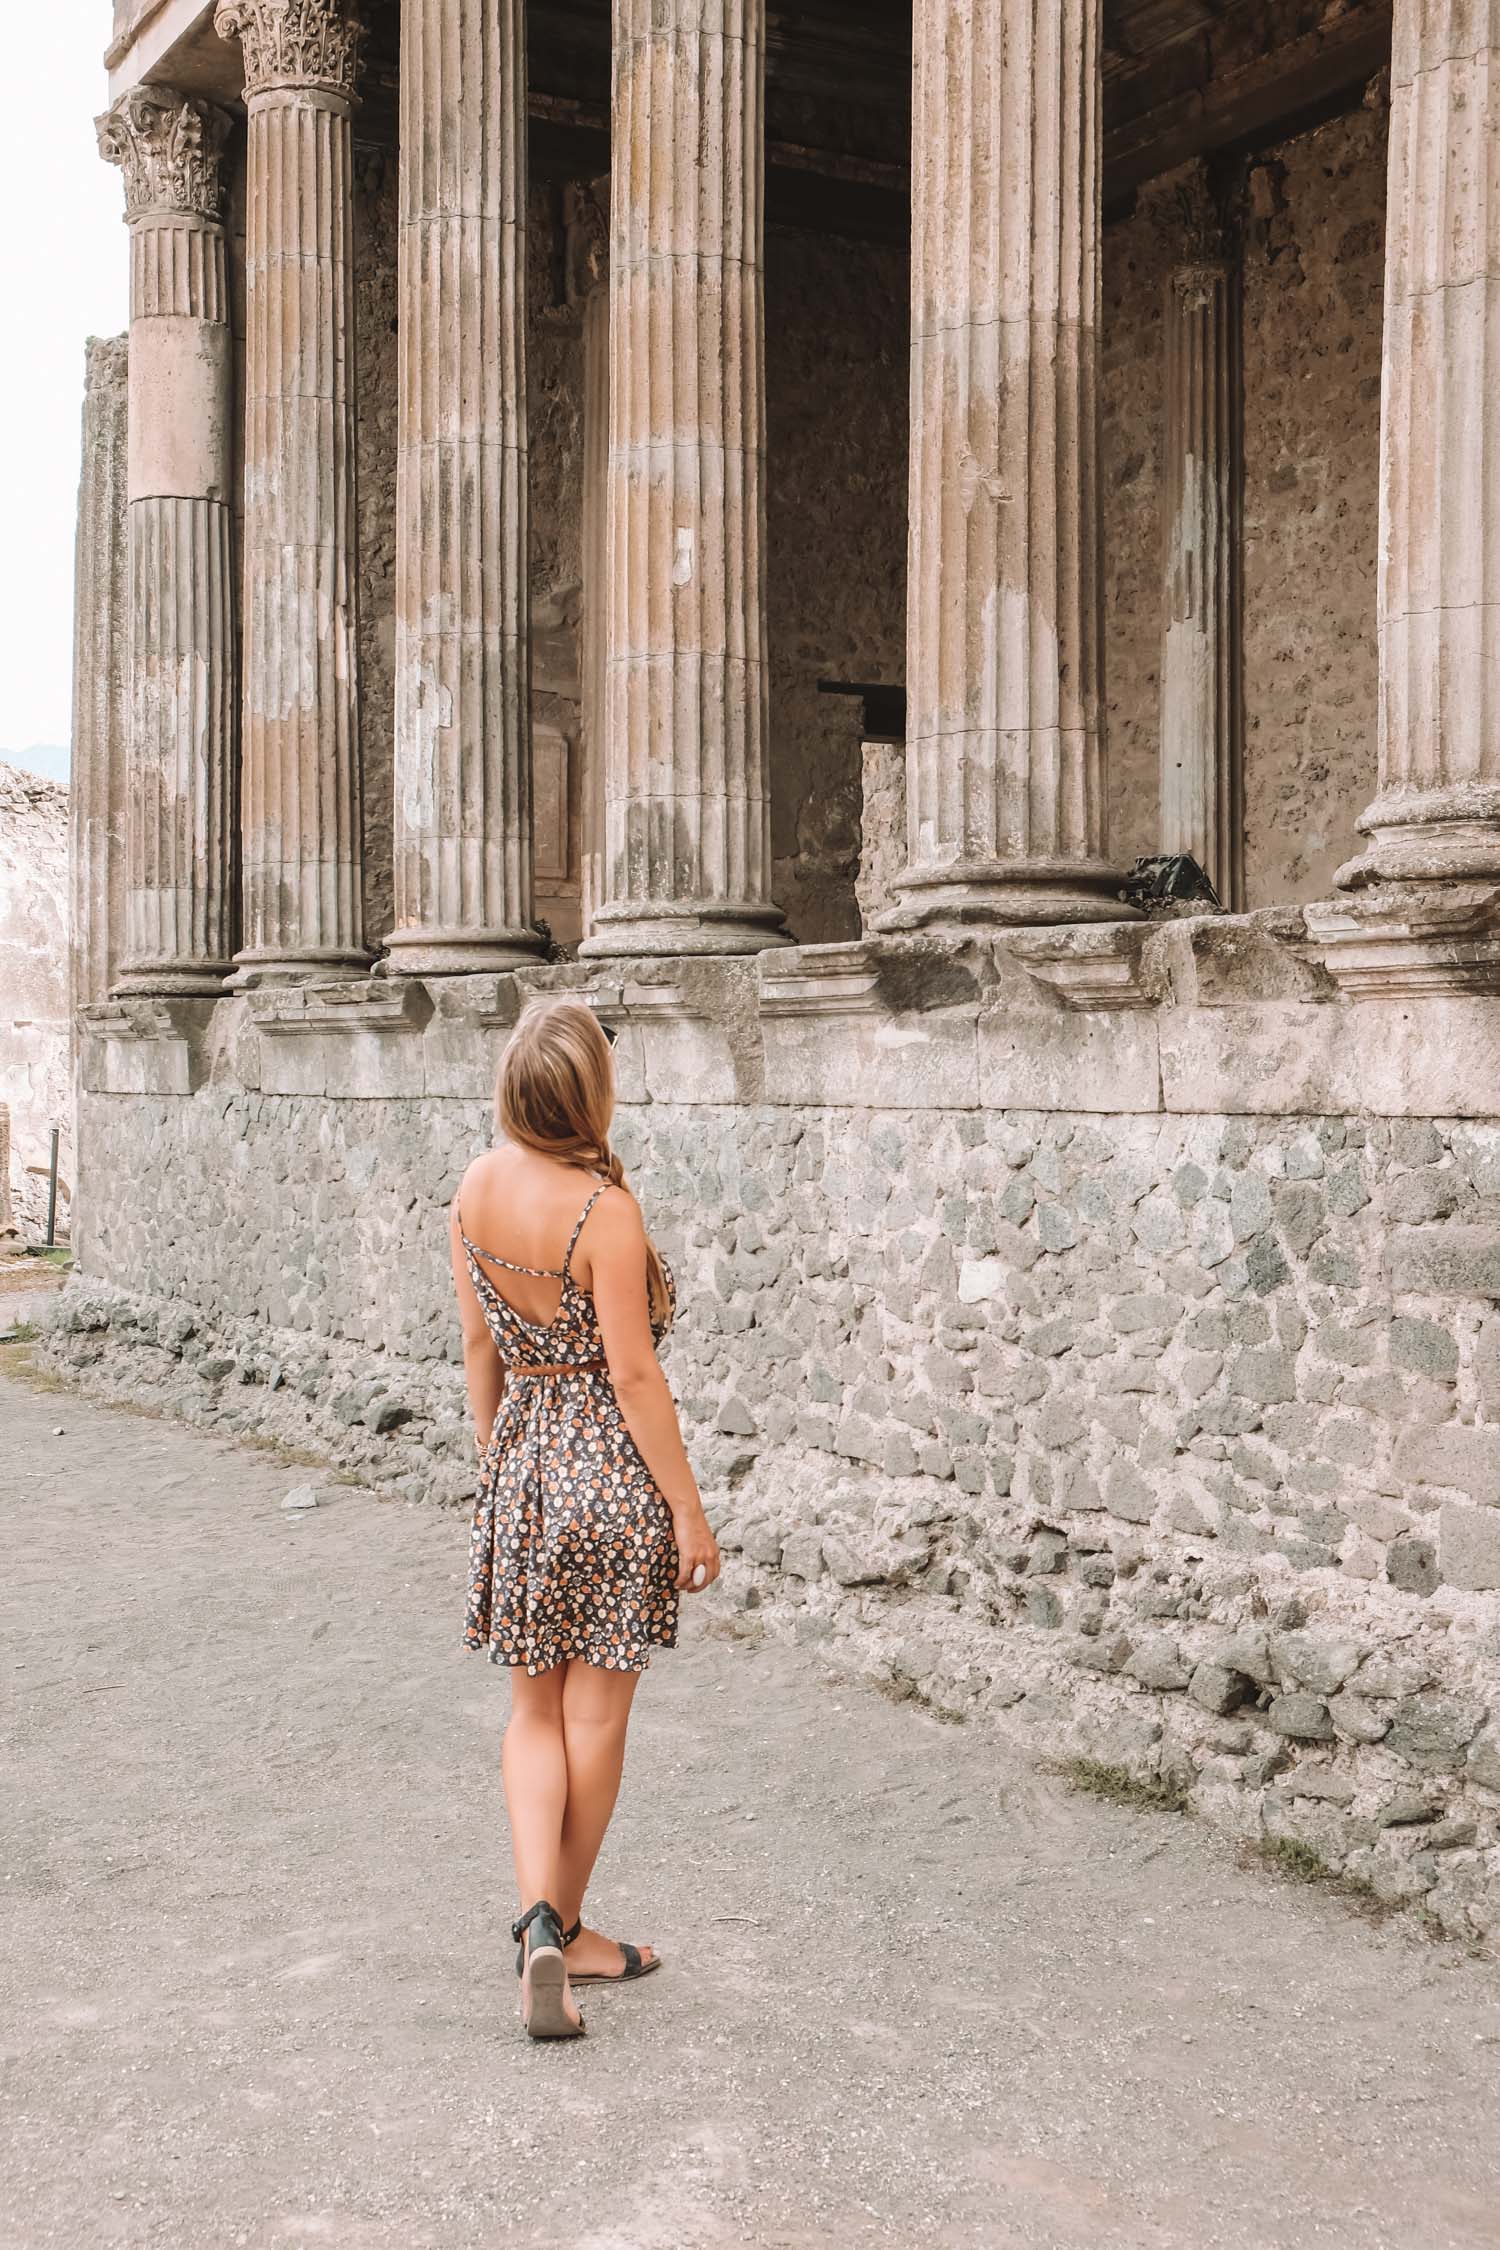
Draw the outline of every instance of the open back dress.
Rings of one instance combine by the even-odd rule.
[[[677,1554],[670,1511],[628,1430],[609,1375],[593,1296],[576,1282],[570,1269],[580,1235],[603,1185],[591,1194],[571,1234],[561,1269],[534,1269],[505,1260],[471,1242],[458,1219],[469,1275],[506,1374],[504,1392],[482,1459],[472,1530],[465,1643],[496,1661],[537,1675],[571,1659],[617,1671],[643,1671],[653,1646],[675,1646],[678,1619]],[[557,1313],[545,1324],[525,1319],[500,1292],[485,1266],[562,1283]],[[665,1324],[652,1323],[658,1344]]]

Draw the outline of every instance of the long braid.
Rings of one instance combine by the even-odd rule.
[[[528,1002],[501,1060],[496,1107],[497,1123],[513,1143],[547,1155],[620,1188],[627,1185],[625,1168],[609,1142],[608,1120],[613,1101],[612,1065],[596,1016],[586,1004],[570,997]],[[674,1308],[663,1260],[647,1237],[648,1298],[653,1321],[660,1332],[669,1326]]]

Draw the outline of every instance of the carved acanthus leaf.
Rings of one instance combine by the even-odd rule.
[[[349,0],[218,0],[214,26],[222,38],[239,38],[242,44],[246,97],[287,88],[305,88],[354,99],[362,29]]]
[[[128,219],[150,214],[189,214],[217,220],[223,207],[222,153],[231,123],[227,115],[209,103],[146,83],[133,88],[96,122],[100,152],[106,160],[122,167]]]

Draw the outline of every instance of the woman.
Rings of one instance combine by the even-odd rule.
[[[614,1101],[611,1048],[591,1008],[574,998],[532,1001],[519,1019],[501,1066],[496,1112],[504,1143],[469,1166],[451,1212],[451,1240],[467,1385],[480,1461],[465,1642],[511,1668],[512,1706],[501,1758],[521,1910],[514,1928],[523,2022],[533,2039],[577,2036],[584,2028],[570,1985],[632,1980],[660,1966],[653,1949],[615,1942],[582,1924],[583,1898],[618,1795],[631,1702],[653,1646],[675,1645],[678,1592],[702,1590],[721,1567],[655,1350],[676,1309],[673,1277],[652,1245],[608,1139]]]

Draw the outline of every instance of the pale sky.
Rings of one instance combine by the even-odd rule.
[[[128,258],[121,174],[97,155],[92,121],[107,101],[102,56],[111,29],[109,0],[47,0],[45,5],[6,8],[6,71],[12,94],[0,143],[0,303],[6,311],[0,361],[0,758],[42,766],[65,779],[67,764],[25,757],[33,745],[67,746],[70,734],[73,551],[85,338],[123,332],[128,320]]]

